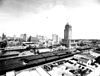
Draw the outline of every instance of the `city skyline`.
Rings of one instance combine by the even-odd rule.
[[[54,42],[57,38],[57,41],[62,39],[56,34],[52,34],[51,37],[49,37],[42,35],[38,35],[40,34],[33,36],[35,35],[29,35],[25,33],[23,34],[21,34],[18,36],[15,35],[9,36],[4,33],[2,33],[2,36],[1,34],[0,38],[3,39],[1,38],[6,39],[4,38],[9,39],[11,38],[18,39],[20,38],[25,40],[26,41],[27,41],[29,37],[38,38],[36,39],[43,40],[54,40]],[[53,35],[54,35],[54,36],[53,37]]]
[[[100,17],[99,13],[100,13],[99,9],[100,5],[100,1],[98,0],[74,0],[76,1],[70,0],[61,0],[63,1],[57,0],[47,0],[49,1],[41,0],[36,1],[34,0],[23,0],[25,1],[19,0],[0,0],[1,5],[0,8],[0,36],[3,32],[4,33],[9,36],[11,36],[15,35],[20,36],[20,34],[22,34],[27,33],[25,34],[36,36],[37,34],[49,37],[51,37],[52,34],[56,34],[60,36],[58,37],[64,38],[64,31],[63,31],[65,26],[67,22],[71,25],[73,29],[72,30],[72,39],[100,39],[100,35],[98,34],[100,33],[99,29],[100,21],[99,23]]]

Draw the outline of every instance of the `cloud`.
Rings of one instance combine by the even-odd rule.
[[[100,4],[100,0],[96,0],[96,3]]]
[[[68,7],[72,7],[81,6],[79,5],[83,4],[84,1],[82,0],[0,0],[0,11],[2,12],[6,12],[7,13],[20,15],[21,14],[29,12],[38,13],[42,11],[51,9],[52,8],[57,5],[63,5]]]
[[[0,7],[0,11],[6,12],[7,13],[11,13],[12,14],[13,13],[18,14],[26,12],[30,12],[37,13],[42,10],[45,10],[51,8],[55,5],[55,2],[53,0],[49,1],[51,0],[46,1],[48,0],[0,0],[1,6]]]
[[[58,6],[62,5],[66,8],[63,10],[70,9],[71,12],[73,9],[74,8],[78,8],[77,7],[81,8],[81,6],[83,6],[87,7],[92,4],[94,5],[94,2],[97,3],[95,2],[100,0],[0,0],[0,16],[2,16],[3,18],[4,14],[7,14],[11,16],[16,16],[17,17],[25,15],[23,16],[28,15],[30,15],[30,12],[32,14],[36,14],[50,10],[56,7],[57,6]],[[74,10],[76,11],[77,9]]]

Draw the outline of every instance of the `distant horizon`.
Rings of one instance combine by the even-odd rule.
[[[96,38],[92,39],[94,38],[89,38],[91,39],[87,38],[82,39],[84,38],[80,38],[74,39],[76,38],[71,38],[71,40],[100,40],[100,39]],[[29,35],[25,33],[23,33],[27,35],[28,38],[29,36],[36,37],[37,35],[42,36],[43,36],[49,39],[52,39],[52,34],[51,37],[46,36],[38,34],[33,36],[31,35]],[[7,37],[15,37],[13,36],[15,35],[9,36],[4,33]],[[60,37],[59,36],[58,34],[58,38],[63,39],[65,39]],[[14,36],[16,37],[18,37],[19,38],[21,34],[19,36]],[[1,38],[3,36],[1,35],[0,35]],[[57,34],[56,33],[56,35],[57,35]]]

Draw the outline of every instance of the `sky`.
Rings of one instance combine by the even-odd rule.
[[[25,33],[29,35],[36,36],[37,34],[39,35],[43,35],[51,38],[52,34],[58,34],[59,37],[63,38],[64,36],[64,29],[66,24],[69,23],[72,27],[72,39],[100,39],[100,27],[99,29],[100,21],[100,0],[0,0],[0,34],[1,36],[3,32],[4,33],[8,36],[14,36],[12,35],[20,36],[20,34],[24,34]]]

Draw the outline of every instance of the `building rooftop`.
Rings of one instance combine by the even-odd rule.
[[[79,61],[86,63],[90,60],[82,57],[80,59],[79,57]]]
[[[86,58],[91,60],[96,58],[96,57],[90,54],[86,53],[81,53],[83,54],[79,54],[85,57]]]

